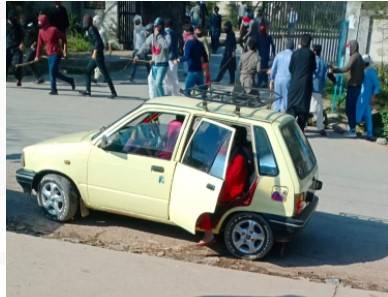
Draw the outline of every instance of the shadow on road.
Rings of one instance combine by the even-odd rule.
[[[313,267],[325,265],[345,265],[357,263],[370,262],[382,259],[388,256],[388,223],[381,221],[369,220],[362,218],[343,216],[320,212],[316,212],[306,228],[291,242],[286,247],[286,253],[285,257],[280,257],[276,247],[263,261],[284,267]],[[36,200],[23,193],[7,189],[7,229],[31,234],[47,235],[55,231],[61,224],[49,220],[43,213],[37,205]],[[86,218],[78,219],[71,223],[74,226],[121,227],[194,242],[199,238],[177,227],[123,216],[94,211]],[[222,244],[218,243],[210,248],[225,257],[229,257]]]

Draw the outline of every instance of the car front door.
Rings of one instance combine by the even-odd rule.
[[[225,177],[227,166],[234,137],[235,129],[217,122],[206,119],[202,119],[199,123],[186,147],[182,160],[177,164],[174,176],[170,201],[169,213],[171,221],[188,231],[194,234],[199,216],[204,213],[214,213],[218,198],[222,188]]]
[[[154,218],[168,219],[168,207],[172,181],[176,164],[173,158],[174,151],[184,129],[185,121],[185,115],[181,114],[153,112],[144,112],[134,120],[119,128],[108,137],[108,143],[102,147],[97,145],[92,147],[88,163],[88,195],[91,206],[98,209],[122,213],[137,214]]]

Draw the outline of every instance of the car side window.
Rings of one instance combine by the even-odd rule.
[[[147,112],[121,128],[110,137],[111,141],[110,145],[105,148],[105,150],[129,154],[133,154],[147,156],[169,160],[171,159],[185,116],[171,113]]]
[[[254,131],[256,150],[256,158],[258,163],[260,175],[267,176],[277,176],[279,172],[276,160],[267,134],[264,128],[255,126]]]
[[[228,148],[232,135],[231,131],[209,122],[202,122],[196,131],[191,141],[188,146],[184,157],[182,163],[189,166],[222,179],[223,177],[226,164],[226,157]]]

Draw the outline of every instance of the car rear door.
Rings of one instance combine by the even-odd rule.
[[[218,198],[222,188],[225,176],[231,148],[235,133],[235,129],[220,123],[206,119],[202,119],[199,123],[186,147],[182,160],[178,163],[175,171],[170,199],[169,212],[169,219],[177,225],[194,234],[199,216],[204,213],[214,213]]]

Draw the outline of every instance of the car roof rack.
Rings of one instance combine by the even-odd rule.
[[[236,91],[234,90],[230,91],[223,89],[219,88],[209,87],[206,89],[200,86],[191,88],[191,93],[188,97],[202,100],[202,106],[204,110],[208,111],[208,102],[212,102],[230,104],[235,105],[235,114],[239,116],[241,107],[248,107],[260,109],[270,109],[272,104],[275,100],[275,92],[268,89],[262,88],[251,88],[252,91],[249,94],[243,91]],[[181,93],[184,94],[184,93],[181,89]]]

